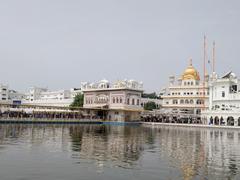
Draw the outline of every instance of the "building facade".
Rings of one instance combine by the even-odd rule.
[[[208,88],[208,76],[205,76],[205,80],[201,82],[200,80],[200,76],[197,70],[193,67],[191,59],[189,65],[180,78],[176,81],[174,76],[169,77],[169,86],[163,90],[161,97],[162,97],[163,101],[163,106],[162,104],[163,112],[168,113],[173,115],[175,114],[179,116],[179,115],[183,117],[186,116],[186,117],[193,116],[197,118],[198,119],[200,119],[201,111],[209,107],[208,106],[209,91]]]
[[[143,90],[142,91],[143,86],[142,83],[132,80],[127,81],[127,80],[122,81],[118,81],[112,85],[106,80],[103,80],[97,83],[84,83],[82,87],[83,87],[84,99],[84,108],[95,109],[105,109],[104,112],[100,110],[94,115],[99,116],[107,120],[119,121],[123,121],[140,120],[140,113],[143,109],[141,105],[141,97]]]
[[[7,85],[0,84],[0,102],[4,103],[8,102],[9,98],[9,94],[8,96],[9,90]]]
[[[240,91],[239,86],[240,88],[240,82],[236,75],[234,73],[230,72],[219,78],[218,77],[216,73],[213,73],[209,83],[209,108],[205,110],[202,114],[202,118],[205,123],[205,124],[224,125],[236,126],[240,126]]]
[[[28,93],[26,93],[26,97],[27,98],[23,99],[22,104],[32,105],[49,106],[60,106],[64,107],[65,106],[69,106],[73,101],[75,96],[79,93],[81,93],[81,90],[76,88],[73,88],[69,90],[65,90],[49,91],[47,88],[31,87]]]

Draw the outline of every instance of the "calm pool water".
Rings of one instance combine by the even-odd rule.
[[[186,180],[197,179],[201,180],[210,179],[240,179],[240,131],[234,130],[226,130],[173,127],[158,127],[128,126],[92,125],[21,125],[0,125],[0,180],[96,180],[130,180],[171,180],[182,179]]]

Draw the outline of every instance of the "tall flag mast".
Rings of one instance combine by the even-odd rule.
[[[213,48],[212,57],[213,63],[212,61],[213,65],[212,64],[213,68],[213,72],[215,72],[215,62],[216,64],[215,59],[216,61],[215,57],[216,59],[215,54],[215,40],[213,43]]]
[[[203,74],[203,95],[202,93],[203,100],[202,98],[203,104],[203,111],[205,108],[205,94],[206,94],[205,90],[206,76],[206,67],[207,53],[206,48],[207,50],[206,37],[204,34],[204,56],[203,61],[204,59],[203,66],[203,71],[204,69]]]

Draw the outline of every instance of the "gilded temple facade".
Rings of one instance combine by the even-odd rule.
[[[168,87],[164,89],[162,93],[163,105],[163,109],[165,113],[175,114],[179,116],[187,116],[185,117],[193,116],[199,118],[200,118],[201,112],[208,107],[209,90],[208,87],[208,76],[205,75],[205,79],[202,81],[200,80],[200,76],[198,71],[196,70],[192,64],[192,60],[190,60],[190,64],[189,65],[177,81],[175,80],[175,76],[171,76],[169,79],[169,83]]]

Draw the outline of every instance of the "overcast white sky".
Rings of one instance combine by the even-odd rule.
[[[11,88],[24,90],[31,86],[41,86],[56,89],[79,87],[81,81],[95,81],[105,78],[111,81],[128,78],[144,81],[144,86],[147,91],[159,91],[168,81],[170,75],[180,75],[188,64],[188,59],[192,56],[194,65],[202,73],[203,45],[203,37],[205,33],[208,38],[209,46],[215,39],[217,48],[217,71],[221,74],[231,69],[240,76],[240,65],[239,61],[240,47],[240,0],[133,0],[40,0],[36,1],[30,0],[0,0],[0,82],[8,84]]]

